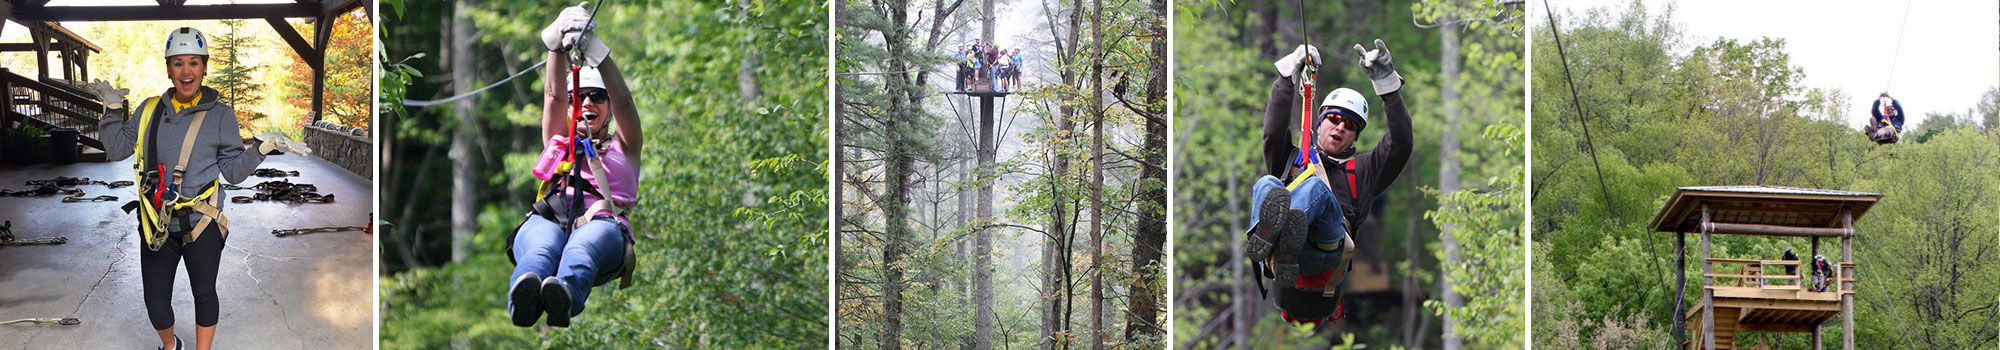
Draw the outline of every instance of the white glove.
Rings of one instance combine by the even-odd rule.
[[[609,48],[600,40],[594,32],[574,32],[565,34],[563,39],[564,47],[576,47],[582,50],[581,55],[589,66],[598,66],[609,54]]]
[[[1316,70],[1320,62],[1320,56],[1316,48],[1308,45],[1299,45],[1293,52],[1282,58],[1274,62],[1274,67],[1278,70],[1281,77],[1289,78],[1303,66],[1312,68]]]
[[[269,155],[274,151],[280,151],[302,155],[310,155],[312,151],[308,146],[301,142],[294,141],[287,136],[283,134],[275,132],[268,132],[256,135],[253,138],[260,141],[257,145],[257,153]]]
[[[120,109],[124,107],[124,96],[129,93],[129,89],[114,89],[107,83],[101,80],[85,84],[84,88],[101,99],[106,109]]]
[[[593,26],[590,22],[590,13],[586,8],[589,2],[584,2],[576,6],[563,9],[555,20],[541,32],[541,38],[548,50],[553,51],[560,51],[570,47],[570,40],[566,40],[566,33],[581,32],[589,29]]]
[[[1372,82],[1377,96],[1386,95],[1399,90],[1403,80],[1393,68],[1390,52],[1380,38],[1373,41],[1375,48],[1371,50],[1364,48],[1361,44],[1356,44],[1351,47],[1361,55],[1359,62]]]

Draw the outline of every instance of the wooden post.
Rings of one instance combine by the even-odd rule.
[[[1844,236],[1840,238],[1841,246],[1841,259],[1834,269],[1834,290],[1840,296],[1841,304],[1841,313],[1843,333],[1843,349],[1848,350],[1854,349],[1854,327],[1853,298],[1852,294],[1847,292],[1848,287],[1841,280],[1846,274],[1844,265],[1852,261],[1852,236]],[[1851,210],[1851,205],[1843,205],[1839,213],[1844,228],[1853,229],[1853,220]]]
[[[1821,341],[1821,331],[1819,327],[1816,326],[1811,330],[1810,335],[1811,349],[1816,350],[1822,350]]]
[[[1703,254],[1703,272],[1702,305],[1703,309],[1702,324],[1703,334],[1702,349],[1709,350],[1714,350],[1716,346],[1714,319],[1715,312],[1713,303],[1714,293],[1708,286],[1713,284],[1713,279],[1710,275],[1714,265],[1708,260],[1712,258],[1710,210],[1707,204],[1703,203],[1701,207],[1701,242]]]
[[[90,50],[87,47],[78,49],[77,62],[77,66],[80,77],[80,81],[89,81],[88,58],[90,54]]]
[[[1676,264],[1677,286],[1674,296],[1674,309],[1671,317],[1674,342],[1675,346],[1679,346],[1685,342],[1685,321],[1683,317],[1685,310],[1685,259],[1686,255],[1685,238],[1685,230],[1677,227],[1676,232]]]
[[[6,77],[12,74],[9,69],[4,68],[0,68],[0,120],[5,122],[0,124],[0,130],[11,130],[17,122],[21,122],[12,117],[12,112],[14,108],[10,82]]]
[[[327,43],[332,32],[332,27],[339,14],[322,14],[316,18],[314,25],[314,35],[312,49],[318,53],[314,59],[319,60],[314,65],[311,93],[312,98],[311,109],[311,118],[308,122],[318,122],[324,117],[325,81],[327,74],[327,68],[324,63],[327,52]]]

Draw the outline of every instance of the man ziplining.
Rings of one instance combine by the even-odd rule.
[[[1872,118],[1863,129],[1865,135],[1878,144],[1890,144],[1900,142],[1900,133],[1904,128],[1904,113],[1899,101],[1891,97],[1887,92],[1882,92],[1873,104],[1871,111]]]
[[[1360,55],[1359,62],[1385,106],[1387,135],[1369,152],[1358,152],[1353,143],[1368,124],[1368,106],[1365,97],[1350,88],[1338,88],[1327,94],[1315,115],[1302,106],[1312,95],[1313,80],[1320,64],[1319,53],[1309,44],[1301,45],[1292,53],[1274,63],[1281,77],[1275,78],[1265,112],[1263,152],[1267,172],[1253,186],[1252,225],[1246,241],[1246,257],[1256,263],[1261,290],[1262,278],[1275,279],[1276,302],[1285,321],[1321,325],[1344,318],[1344,289],[1355,245],[1350,237],[1376,201],[1401,173],[1413,151],[1412,121],[1400,91],[1403,81],[1392,65],[1390,52],[1379,38],[1371,51],[1356,43],[1352,48]],[[1294,126],[1301,130],[1297,145],[1292,143]]]

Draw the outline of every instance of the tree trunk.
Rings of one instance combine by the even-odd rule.
[[[1463,119],[1457,105],[1459,94],[1455,86],[1460,71],[1458,33],[1454,25],[1447,24],[1438,27],[1440,32],[1442,72],[1440,84],[1443,116],[1447,122],[1447,127],[1443,130],[1439,155],[1440,165],[1438,185],[1440,195],[1447,195],[1460,189],[1460,164],[1456,156],[1460,145],[1455,134]],[[1457,245],[1453,237],[1455,225],[1447,224],[1440,228],[1442,246],[1446,257],[1441,266],[1452,267],[1458,266],[1460,259]],[[1456,333],[1457,320],[1449,315],[1445,315],[1443,326],[1444,349],[1456,350],[1463,348],[1463,337]],[[1440,277],[1437,282],[1447,308],[1464,307],[1462,296],[1454,291],[1450,279]],[[1439,23],[1452,22],[1448,16]]]
[[[1074,232],[1065,232],[1062,238],[1063,242],[1061,252],[1063,263],[1062,285],[1065,291],[1063,298],[1062,333],[1064,337],[1061,348],[1068,349],[1072,341],[1069,337],[1072,336],[1075,289],[1073,270]],[[1080,48],[1080,36],[1082,17],[1074,10],[1070,14],[1068,37],[1068,52],[1059,56],[1064,60],[1063,67],[1069,67],[1079,58]],[[1076,87],[1077,73],[1065,68],[1063,74],[1064,86]],[[1065,118],[1073,118],[1077,112],[1066,104],[1062,111]],[[1072,9],[1081,9],[1083,5],[1083,0],[1073,0]]]
[[[1142,187],[1139,191],[1139,196],[1144,204],[1141,209],[1135,236],[1130,252],[1134,277],[1128,288],[1131,297],[1128,307],[1125,336],[1128,341],[1136,341],[1140,335],[1164,335],[1164,330],[1157,324],[1161,293],[1157,277],[1167,269],[1159,265],[1162,256],[1165,242],[1166,178],[1165,160],[1166,154],[1166,123],[1164,107],[1166,86],[1166,50],[1164,21],[1167,15],[1166,0],[1154,0],[1151,5],[1155,19],[1150,28],[1152,33],[1150,78],[1148,82],[1145,99],[1148,107],[1144,116],[1145,130],[1141,169]]]
[[[884,128],[885,137],[888,141],[886,149],[887,172],[890,178],[885,187],[885,201],[882,205],[885,217],[887,241],[883,249],[882,328],[878,349],[900,349],[903,272],[898,266],[908,229],[907,225],[908,185],[914,158],[906,148],[912,142],[906,139],[910,122],[915,116],[905,98],[909,86],[904,72],[908,70],[907,53],[907,0],[889,0],[887,5],[890,15],[889,31],[884,33],[889,59],[889,71],[898,72],[888,75],[887,84],[890,106]]]
[[[1102,258],[1103,226],[1103,206],[1102,193],[1104,189],[1103,172],[1103,133],[1104,125],[1102,96],[1103,44],[1103,24],[1101,0],[1093,0],[1093,41],[1090,45],[1092,73],[1090,83],[1091,87],[1092,101],[1089,106],[1093,119],[1092,130],[1093,134],[1092,163],[1094,189],[1092,193],[1091,222],[1091,266],[1090,325],[1092,349],[1101,350],[1105,345],[1103,328],[1104,291]]]
[[[453,164],[451,214],[452,239],[451,244],[451,262],[462,262],[469,256],[473,236],[478,232],[477,219],[479,202],[477,198],[479,175],[475,160],[479,152],[474,128],[480,124],[473,110],[475,98],[462,99],[453,103],[453,114],[459,125],[453,132],[449,155]],[[452,72],[461,78],[453,80],[453,91],[461,93],[473,90],[472,78],[476,70],[471,47],[474,39],[470,23],[466,13],[471,4],[467,2],[459,2],[454,7],[451,24],[450,57]]]
[[[975,244],[976,263],[974,273],[977,305],[975,316],[975,350],[989,350],[993,348],[995,314],[993,309],[992,266],[992,235],[989,229],[982,228],[976,231]],[[995,161],[997,149],[995,136],[997,132],[991,111],[992,98],[984,96],[981,100],[978,159],[981,170]],[[991,180],[981,185],[979,191],[978,214],[980,225],[985,226],[993,217],[993,192]],[[982,4],[983,29],[982,36],[984,42],[991,43],[995,31],[994,0],[984,0]]]

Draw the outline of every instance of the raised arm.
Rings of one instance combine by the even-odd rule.
[[[614,115],[613,122],[617,131],[615,135],[625,151],[625,155],[632,164],[639,164],[642,147],[643,135],[639,120],[640,116],[636,108],[635,99],[621,72],[612,58],[606,56],[599,68],[604,77],[608,92],[612,95]]]
[[[1263,143],[1262,148],[1267,174],[1274,176],[1283,176],[1291,159],[1299,151],[1295,145],[1296,137],[1291,131],[1299,126],[1290,123],[1298,118],[1292,113],[1299,112],[1297,94],[1290,80],[1284,77],[1276,77],[1273,82],[1265,110],[1263,130]]]
[[[566,135],[569,131],[569,109],[570,97],[568,91],[570,84],[569,60],[565,54],[557,51],[549,51],[545,68],[545,81],[544,116],[541,123],[542,135],[542,141],[557,135]]]
[[[1384,192],[1394,181],[1405,167],[1413,152],[1414,140],[1412,129],[1413,123],[1400,90],[1380,96],[1385,106],[1386,122],[1386,136],[1380,139],[1367,160],[1370,171],[1374,172],[1370,178],[1379,180],[1373,182],[1367,193],[1378,194]]]

